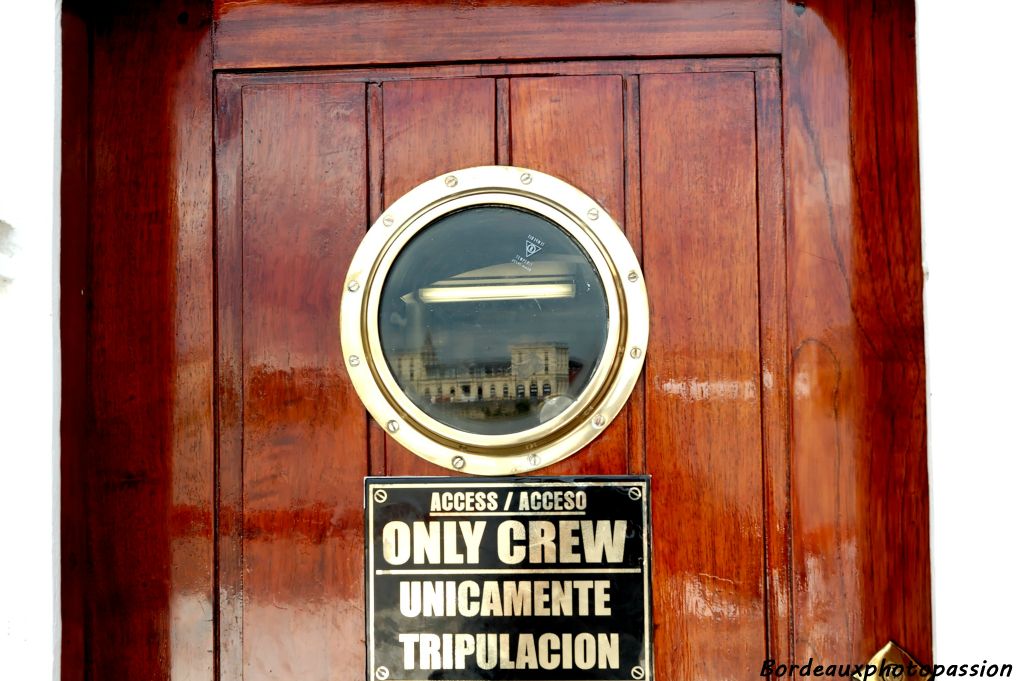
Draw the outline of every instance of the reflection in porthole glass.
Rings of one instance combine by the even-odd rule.
[[[505,435],[533,428],[570,409],[590,381],[605,346],[608,332],[608,302],[598,275],[586,254],[566,232],[539,214],[506,206],[476,206],[443,216],[419,232],[401,251],[387,275],[380,300],[379,327],[382,349],[392,375],[409,398],[431,417],[453,428],[481,435]]]

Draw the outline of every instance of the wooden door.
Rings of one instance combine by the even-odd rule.
[[[654,478],[656,667],[661,680],[754,678],[765,654],[780,661],[864,662],[892,638],[925,663],[932,660],[913,1],[830,0],[508,1],[140,0],[107,4],[66,0],[63,4],[61,299],[61,559],[62,675],[63,679],[362,679],[362,475],[439,472],[398,448],[366,416],[341,367],[336,318],[342,275],[356,243],[387,202],[428,176],[471,163],[523,163],[564,178],[595,196],[622,225],[645,267],[653,314],[646,372],[626,409],[587,450],[544,472],[650,472]]]
[[[474,165],[505,164],[529,167],[563,178],[596,198],[623,228],[643,263],[650,293],[651,337],[645,374],[625,410],[591,446],[540,474],[649,473],[652,477],[656,675],[661,679],[745,679],[785,643],[787,597],[784,537],[784,410],[785,376],[778,64],[770,58],[445,67],[309,74],[225,75],[218,80],[218,250],[220,401],[220,518],[221,668],[224,679],[356,679],[364,663],[362,480],[364,475],[437,475],[446,473],[400,447],[369,420],[345,373],[339,342],[337,312],[347,265],[363,233],[384,207],[414,186],[445,171]]]

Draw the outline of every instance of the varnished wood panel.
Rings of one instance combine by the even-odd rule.
[[[215,153],[216,181],[216,343],[216,403],[218,444],[216,466],[217,555],[216,586],[217,606],[214,616],[218,644],[216,662],[217,679],[241,680],[244,655],[242,649],[243,575],[242,528],[243,432],[242,269],[242,112],[241,85],[219,77],[216,82]]]
[[[65,164],[62,247],[63,374],[62,529],[65,611],[61,667],[63,679],[134,679],[211,678],[214,669],[213,602],[213,499],[212,138],[210,7],[207,3],[179,0],[124,4],[66,3],[66,41],[64,150],[72,161]]]
[[[624,176],[625,188],[624,205],[625,217],[622,227],[642,268],[643,263],[642,216],[641,208],[640,103],[639,75],[629,74],[623,77],[623,92]],[[645,386],[646,364],[624,409],[628,425],[628,470],[631,474],[646,471],[645,420]]]
[[[608,0],[585,2],[538,1],[523,3],[506,0],[484,3],[440,3],[427,0],[341,3],[216,0],[216,68],[227,69],[366,64],[638,56],[642,57],[725,54],[778,54],[781,42],[778,0],[676,0],[664,2],[624,3]]]
[[[653,567],[656,667],[661,679],[715,680],[752,678],[764,656],[763,526],[758,283],[758,233],[753,74],[645,75],[640,79],[644,264],[651,300],[651,336],[646,369],[646,427],[647,471],[652,475]]]
[[[545,172],[565,180],[593,197],[621,226],[624,222],[623,137],[623,94],[622,78],[618,76],[582,76],[578,77],[510,78],[510,95],[511,163]],[[544,469],[543,474],[610,474],[627,472],[628,420],[623,412],[606,429],[596,441],[568,459]]]
[[[498,62],[354,67],[341,69],[314,69],[290,71],[220,72],[217,77],[220,81],[250,84],[338,82],[359,82],[375,84],[396,81],[461,78],[495,78],[499,80],[520,76],[562,76],[617,75],[624,77],[647,74],[714,72],[749,72],[753,70],[778,69],[778,57],[758,56],[754,57],[711,57],[696,59],[655,58],[638,60],[621,58],[590,61],[532,62]],[[496,83],[497,89],[503,87],[500,83]]]
[[[259,86],[243,90],[242,364],[244,413],[242,522],[244,679],[324,680],[346,677],[363,666],[362,478],[367,472],[366,422],[363,408],[347,376],[338,340],[337,311],[348,263],[365,229],[366,166],[364,86],[357,84],[303,86]]]
[[[493,164],[495,155],[495,82],[489,78],[465,78],[446,80],[412,80],[384,83],[383,93],[384,205],[388,205],[417,185],[447,171],[468,166]]]
[[[383,91],[380,82],[369,82],[367,86],[366,100],[367,112],[367,175],[368,191],[367,214],[367,230],[379,218],[384,208],[383,181],[384,156],[383,143]],[[369,431],[368,451],[369,471],[371,475],[386,475],[386,434],[367,411],[366,415]]]
[[[867,659],[891,638],[924,662],[931,654],[925,395],[913,3],[899,0],[868,3],[823,1],[784,3],[785,44],[783,53],[789,266],[790,343],[792,347],[793,575],[796,658]]]
[[[791,565],[790,561],[791,521],[790,480],[791,476],[789,407],[790,402],[788,325],[786,287],[786,252],[782,147],[781,91],[778,69],[762,69],[755,73],[758,171],[759,275],[761,365],[761,415],[763,446],[765,529],[765,596],[768,657],[777,660],[790,660],[793,642]]]
[[[383,83],[383,100],[384,206],[388,205],[419,184],[452,169],[495,163],[496,150],[496,99],[494,79],[488,78],[398,81]],[[437,475],[450,473],[411,453],[389,437],[386,442],[386,469],[388,475]]]

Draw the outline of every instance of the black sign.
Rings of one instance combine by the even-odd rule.
[[[652,678],[650,594],[649,477],[587,477],[563,478],[366,478],[367,584],[367,677],[378,681],[489,680],[537,681],[606,679],[631,680]]]

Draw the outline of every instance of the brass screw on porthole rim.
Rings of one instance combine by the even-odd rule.
[[[355,292],[359,290],[360,286],[358,281],[353,280],[348,283],[347,288],[349,292]]]
[[[639,359],[642,354],[642,350],[638,347],[633,347],[630,351],[630,356],[634,359]]]
[[[388,215],[383,218],[383,222],[384,226],[390,227],[394,223],[394,219],[392,216]]]
[[[461,456],[458,455],[452,458],[452,467],[456,469],[456,470],[460,470],[465,467],[466,463],[465,459]]]
[[[599,212],[597,208],[592,208],[588,210],[587,215],[591,220],[597,220],[599,216]]]
[[[627,276],[628,282],[634,283],[639,280],[639,276],[638,272],[634,271],[630,271]]]
[[[398,421],[394,420],[389,420],[386,425],[386,429],[391,433],[396,433],[399,429],[399,425]]]
[[[355,355],[351,355],[348,359],[349,364],[354,367],[359,366],[360,362],[360,358]]]
[[[523,173],[520,177],[520,181],[525,185],[529,185],[532,181],[532,175],[529,173]]]
[[[445,178],[444,182],[447,187],[451,188],[455,187],[458,183],[458,179],[453,175],[450,175]]]
[[[540,462],[540,457],[536,454],[530,454],[528,457],[528,462],[530,466],[537,466]]]

